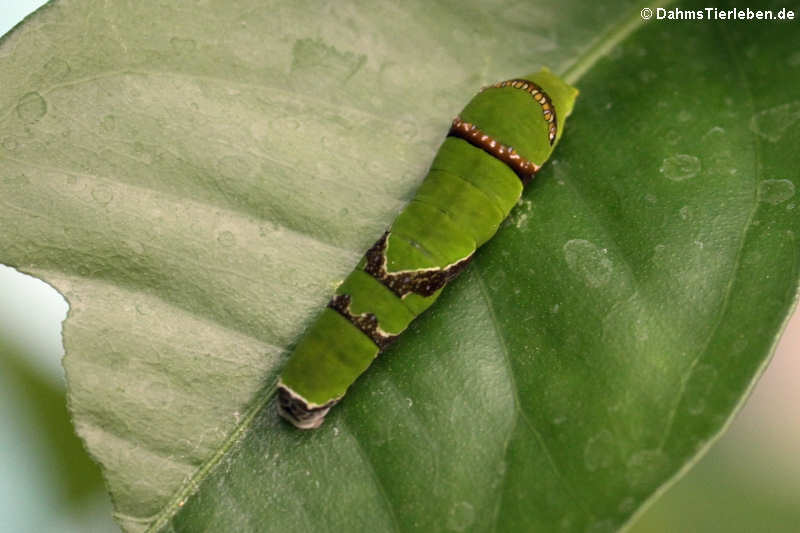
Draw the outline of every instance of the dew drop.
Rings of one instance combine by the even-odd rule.
[[[632,512],[636,507],[636,500],[632,497],[626,497],[619,503],[618,508],[619,512],[626,514]]]
[[[18,143],[14,137],[7,137],[3,139],[2,144],[3,148],[4,148],[9,151],[13,151],[17,150],[18,146],[19,146]]]
[[[701,168],[700,160],[697,157],[685,154],[678,154],[664,159],[661,166],[660,171],[667,178],[674,181],[681,181],[692,178],[697,175]]]
[[[687,409],[689,414],[697,416],[702,414],[705,410],[706,404],[706,400],[703,398],[696,398],[691,400]]]
[[[196,47],[196,42],[192,39],[188,38],[172,37],[170,40],[170,44],[173,49],[179,54],[188,53],[194,51]]]
[[[297,119],[291,118],[286,118],[276,121],[276,126],[281,130],[299,130],[301,125]]]
[[[616,448],[614,442],[612,434],[608,430],[604,430],[589,439],[584,449],[584,461],[586,469],[591,472],[595,471],[602,468],[607,468],[612,465]]]
[[[52,58],[43,66],[43,75],[50,81],[58,81],[66,77],[70,71],[70,67],[67,62],[59,58]]]
[[[767,109],[753,115],[750,122],[750,130],[771,142],[775,142],[779,141],[787,129],[795,123],[800,117],[800,102],[793,102]]]
[[[113,191],[109,186],[105,185],[100,185],[92,189],[91,194],[93,199],[99,204],[103,206],[108,205],[112,201],[113,197]]]
[[[338,175],[336,168],[330,161],[324,160],[319,160],[316,164],[317,175],[323,177],[333,177]]]
[[[684,206],[679,210],[679,214],[682,220],[687,220],[691,218],[691,208],[688,206]]]
[[[221,158],[217,165],[218,170],[223,177],[235,180],[251,175],[252,168],[248,160],[243,157],[236,155],[228,155]]]
[[[788,59],[788,64],[793,67],[795,67],[800,66],[800,51],[797,51],[790,55]]]
[[[19,101],[16,108],[18,116],[25,122],[31,124],[40,120],[47,113],[47,105],[45,99],[37,92],[29,92],[23,96]]]
[[[703,135],[701,141],[706,141],[720,139],[726,134],[725,129],[716,125]]]
[[[407,120],[403,120],[396,125],[396,129],[399,134],[407,141],[412,141],[417,134],[417,126],[412,122]]]
[[[690,121],[693,117],[691,113],[687,110],[684,109],[679,112],[677,117],[679,122],[686,122]]]
[[[643,489],[657,485],[665,475],[669,463],[667,457],[662,450],[655,449],[650,450],[643,450],[632,455],[626,465],[626,480],[631,487],[639,489]]]
[[[118,371],[126,367],[130,363],[129,358],[125,354],[121,352],[116,350],[111,351],[106,353],[104,359],[104,365],[110,369]]]
[[[473,506],[467,502],[463,501],[455,504],[448,512],[447,525],[447,529],[454,531],[463,531],[473,524],[475,517],[475,512]]]
[[[794,183],[787,179],[782,179],[778,180],[764,180],[759,184],[758,195],[759,201],[768,203],[774,205],[780,204],[794,196],[796,190]]]
[[[670,130],[664,137],[666,142],[671,145],[677,145],[681,141],[682,137],[681,133],[677,130]]]
[[[597,521],[588,525],[585,530],[585,533],[612,533],[617,531],[616,523],[611,519],[606,519],[604,520]]]
[[[644,83],[648,83],[656,79],[657,75],[652,71],[648,70],[644,70],[639,73],[639,79]]]
[[[613,265],[611,261],[603,251],[594,244],[586,240],[580,239],[574,239],[567,242],[563,248],[565,259],[570,269],[574,273],[582,278],[588,287],[597,288],[607,284],[610,281],[613,270]]]
[[[218,237],[218,241],[222,246],[226,247],[230,247],[234,245],[236,241],[235,235],[231,232],[226,230],[219,233]]]
[[[133,253],[137,254],[142,255],[145,251],[144,247],[140,241],[135,241],[131,240],[133,241],[128,241],[128,245]]]
[[[3,179],[3,182],[8,185],[15,186],[23,186],[29,184],[30,182],[29,178],[24,174],[16,174],[18,175],[9,176]]]
[[[259,231],[261,236],[265,236],[270,233],[273,233],[281,230],[280,226],[277,222],[273,221],[266,221],[263,225],[259,227]]]
[[[704,364],[697,367],[694,371],[686,387],[685,396],[687,399],[687,410],[690,415],[700,415],[705,411],[707,403],[708,396],[712,391],[718,375],[716,369],[709,365]]]
[[[116,126],[116,118],[112,115],[106,115],[101,122],[101,127],[105,132],[109,133],[115,130]]]
[[[413,405],[413,400],[410,398],[406,398],[406,402],[409,408],[411,408]]]

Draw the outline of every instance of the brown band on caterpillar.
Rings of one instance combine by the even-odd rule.
[[[472,254],[457,262],[445,268],[435,268],[410,271],[388,272],[386,268],[387,259],[385,254],[389,232],[388,230],[366,253],[366,263],[364,270],[401,298],[408,294],[414,293],[425,297],[430,296],[443,287],[463,271],[472,259]]]
[[[554,144],[557,134],[557,120],[555,110],[550,97],[543,90],[540,86],[528,80],[517,78],[496,83],[482,89],[482,91],[493,88],[497,88],[510,87],[524,90],[530,94],[542,108],[544,117],[548,124],[549,130],[548,135],[550,146]]]
[[[456,117],[453,121],[448,135],[460,138],[481,149],[508,165],[518,176],[524,185],[529,183],[540,167],[531,161],[521,156],[514,148],[501,144],[478,128],[473,124],[462,121],[460,117]]]
[[[380,330],[377,317],[372,313],[366,313],[355,315],[350,311],[351,296],[346,294],[334,296],[328,304],[328,307],[336,311],[350,322],[371,339],[378,347],[381,352],[396,340],[397,336],[385,333]]]

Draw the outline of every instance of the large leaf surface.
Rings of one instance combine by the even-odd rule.
[[[796,198],[800,105],[791,89],[800,81],[793,26],[776,23],[650,23],[638,30],[638,6],[613,6],[405,2],[401,4],[209,2],[193,7],[147,2],[104,4],[63,0],[50,3],[0,42],[0,258],[55,285],[71,303],[65,330],[70,403],[78,431],[104,470],[120,522],[127,531],[497,530],[606,531],[623,524],[721,430],[762,368],[796,294],[798,265]],[[269,394],[286,352],[354,263],[399,210],[421,179],[452,115],[481,84],[535,70],[541,63],[568,74],[583,92],[555,158],[528,190],[507,224],[442,298],[355,386],[319,432],[298,432],[277,421]]]

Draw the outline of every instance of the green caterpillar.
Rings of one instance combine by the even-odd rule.
[[[466,267],[477,248],[492,237],[519,199],[523,189],[550,155],[561,135],[564,119],[571,113],[578,91],[544,68],[532,76],[500,82],[485,88],[473,98],[453,123],[431,166],[430,171],[413,198],[387,231],[368,251],[357,267],[337,289],[328,306],[300,340],[290,357],[278,384],[278,413],[298,428],[307,429],[319,427],[330,408],[342,398],[348,388],[382,351],[421,313],[433,304],[444,286]]]

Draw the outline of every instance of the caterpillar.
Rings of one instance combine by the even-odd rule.
[[[445,285],[466,268],[477,248],[491,238],[520,198],[523,189],[549,157],[561,135],[565,118],[571,113],[578,91],[545,68],[533,75],[500,82],[483,88],[455,119],[426,176],[410,202],[339,287],[325,309],[297,343],[278,382],[277,413],[300,429],[318,428],[331,408],[342,398],[351,384],[367,369],[371,362],[407,328],[411,321],[433,304]]]

